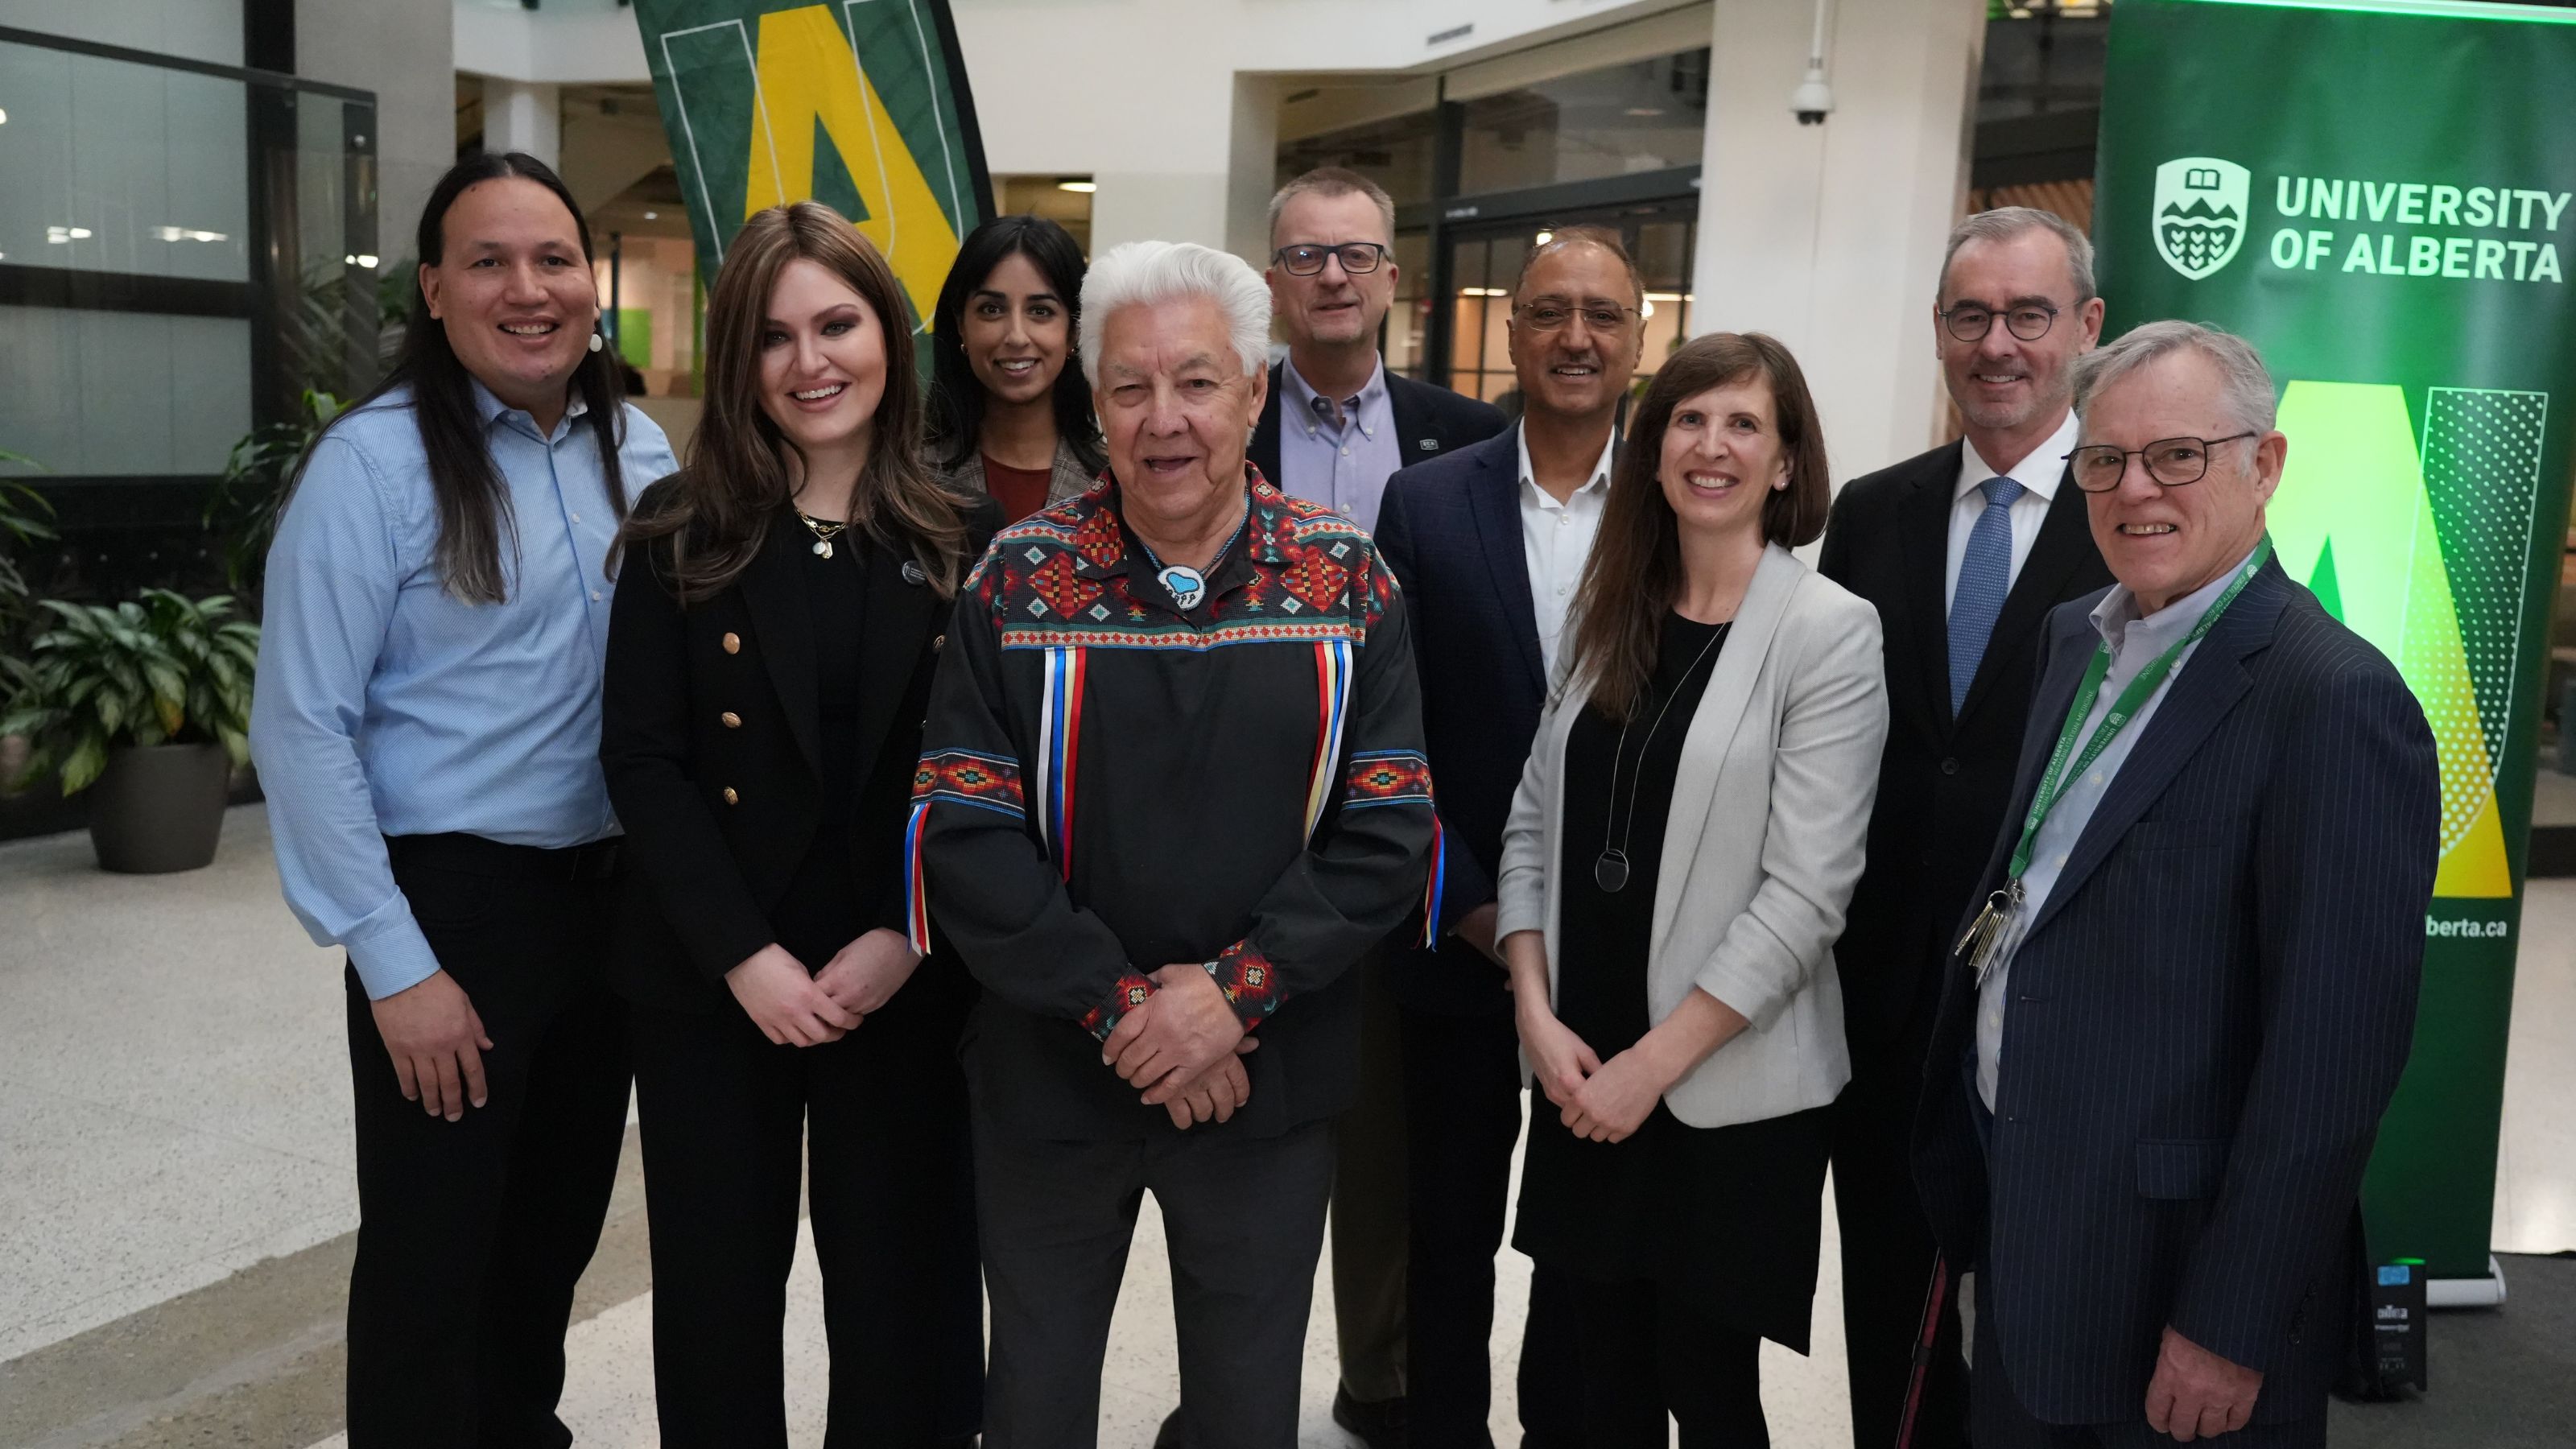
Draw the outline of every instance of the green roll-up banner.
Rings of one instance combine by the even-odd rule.
[[[728,243],[748,216],[771,205],[816,198],[850,217],[887,258],[912,303],[915,327],[925,324],[962,237],[986,217],[991,192],[966,76],[946,0],[633,0],[704,277],[711,286]]]
[[[2447,0],[2122,0],[2113,10],[2094,227],[2111,334],[2159,317],[2212,321],[2257,343],[2282,389],[2280,425],[2290,440],[2286,474],[2269,516],[2282,563],[2348,624],[2387,653],[2418,693],[2438,740],[2443,786],[2442,852],[2427,936],[2417,1040],[2364,1189],[2375,1258],[2421,1257],[2434,1280],[2487,1280],[2504,1066],[2550,625],[2567,521],[2576,390],[2576,207],[2576,12]],[[2453,1301],[2475,1301],[2481,1284],[2455,1283]]]

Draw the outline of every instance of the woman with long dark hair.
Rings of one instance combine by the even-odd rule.
[[[674,466],[660,429],[623,403],[612,354],[602,348],[587,226],[564,183],[537,159],[511,152],[460,161],[431,192],[418,225],[418,267],[404,347],[387,381],[334,420],[305,456],[270,554],[252,731],[286,900],[318,944],[343,946],[361,1224],[349,1291],[347,1417],[353,1446],[567,1442],[555,1413],[572,1292],[597,1240],[621,1147],[629,1080],[625,1024],[602,974],[618,842],[596,749],[610,582],[605,570],[632,484]]]
[[[1666,1445],[1670,1413],[1689,1448],[1767,1444],[1757,1377],[1762,1338],[1805,1352],[1818,1254],[1827,1108],[1849,1075],[1832,947],[1860,867],[1887,719],[1877,612],[1787,552],[1822,533],[1830,494],[1822,430],[1795,359],[1771,337],[1716,333],[1687,343],[1658,371],[1634,413],[1576,599],[1565,652],[1505,834],[1498,918],[1526,1063],[1558,1117],[1532,1124],[1513,1242],[1575,1286],[1588,1443],[1599,1449]]]
[[[1005,521],[1015,521],[1087,488],[1107,465],[1090,394],[1075,357],[1080,291],[1087,266],[1077,242],[1058,224],[1035,216],[1011,215],[984,222],[965,237],[935,305],[932,322],[933,372],[929,414],[931,466],[952,489],[989,494],[1001,505]]]
[[[930,683],[960,579],[995,527],[991,503],[946,490],[919,461],[919,390],[901,290],[885,261],[846,219],[806,201],[756,213],[729,247],[707,310],[705,407],[684,470],[648,490],[627,526],[610,643],[601,755],[637,876],[611,969],[632,1010],[653,1255],[656,1399],[665,1446],[784,1446],[782,1305],[798,1232],[800,1173],[809,1197],[831,1353],[829,1444],[913,1446],[966,1438],[980,1429],[981,1303],[958,1040],[974,989],[961,967],[912,950],[898,861]]]

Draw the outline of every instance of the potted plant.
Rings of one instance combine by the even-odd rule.
[[[23,483],[0,480],[0,701],[9,698],[25,666],[19,645],[33,620],[32,592],[16,556],[27,544],[51,540],[56,536],[48,521],[54,515],[50,502]],[[0,730],[0,798],[12,793],[8,784],[27,760],[28,746],[23,737]],[[0,465],[13,464],[42,468],[31,459],[0,448]]]
[[[18,783],[58,770],[64,796],[95,786],[88,826],[100,864],[110,871],[145,873],[190,870],[210,864],[218,844],[231,766],[248,762],[247,731],[257,653],[258,627],[232,617],[232,600],[221,595],[196,602],[162,589],[111,607],[44,601],[53,625],[37,637],[28,658],[10,670],[15,686],[0,732],[25,734],[33,746]]]

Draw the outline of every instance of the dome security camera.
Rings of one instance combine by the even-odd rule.
[[[1788,104],[1801,126],[1822,124],[1835,107],[1834,95],[1820,66],[1810,65],[1803,81],[1792,93]]]
[[[1816,0],[1813,34],[1808,62],[1802,83],[1793,91],[1788,104],[1801,126],[1822,124],[1835,107],[1834,97],[1826,78],[1825,66],[1829,0]]]

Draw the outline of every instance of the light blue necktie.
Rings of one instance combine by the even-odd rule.
[[[1979,485],[1987,501],[1971,530],[1948,619],[1948,658],[1951,707],[1954,719],[1964,703],[2011,584],[2012,540],[2010,509],[2024,491],[2023,485],[2008,477],[1996,476]]]

